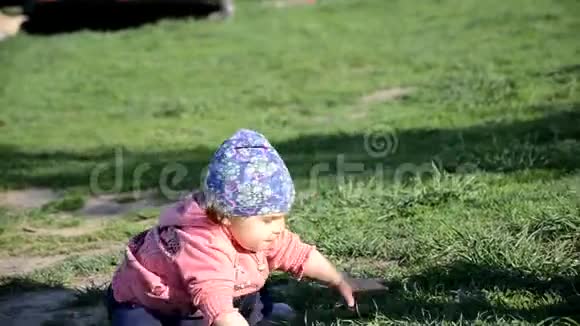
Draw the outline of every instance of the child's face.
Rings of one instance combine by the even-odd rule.
[[[285,219],[284,215],[265,215],[263,216],[258,216],[239,218],[241,217],[235,217],[228,220],[227,224],[233,236],[238,243],[247,250],[256,251],[260,251],[269,247],[270,245],[285,228]]]

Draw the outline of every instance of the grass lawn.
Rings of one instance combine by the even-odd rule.
[[[580,323],[580,19],[580,2],[572,0],[508,1],[443,0],[439,1],[319,0],[317,5],[275,9],[250,0],[238,2],[238,12],[232,21],[170,20],[116,32],[84,31],[46,36],[22,34],[0,45],[0,188],[6,190],[49,187],[66,193],[73,203],[89,197],[99,189],[120,192],[155,188],[167,197],[197,187],[207,161],[219,143],[240,128],[253,128],[265,134],[286,160],[300,190],[296,205],[288,225],[351,274],[384,278],[389,286],[388,293],[361,302],[372,314],[356,321],[333,311],[336,297],[311,284],[292,284],[283,296],[313,324],[418,325]],[[130,236],[155,223],[156,212],[97,222],[57,209],[67,205],[60,204],[25,212],[0,210],[0,254],[5,257],[66,255],[70,257],[57,264],[22,275],[1,278],[0,294],[7,296],[17,290],[69,286],[84,276],[109,274],[116,266],[118,253],[87,255],[81,253],[124,243]],[[85,304],[95,304],[90,290],[78,299]],[[90,232],[67,234],[63,230],[84,228]],[[388,99],[397,88],[408,94]]]

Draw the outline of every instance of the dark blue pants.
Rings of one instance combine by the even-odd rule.
[[[111,287],[107,290],[105,301],[111,326],[132,326],[136,325],[141,326],[199,326],[203,324],[203,320],[199,317],[192,317],[164,315],[141,306],[118,302],[114,299]],[[234,305],[247,320],[258,306],[264,306],[261,312],[263,316],[268,316],[272,310],[272,300],[266,286],[258,292],[240,297],[234,299]],[[261,305],[258,304],[260,300]]]

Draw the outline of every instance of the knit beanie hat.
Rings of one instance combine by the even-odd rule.
[[[294,185],[290,174],[284,162],[276,150],[263,135],[255,131],[246,129],[240,129],[232,136],[221,144],[211,159],[203,186],[203,190],[206,202],[206,207],[212,207],[222,214],[229,216],[249,217],[250,216],[289,212],[295,197]]]

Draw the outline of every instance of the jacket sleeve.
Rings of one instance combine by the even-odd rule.
[[[234,275],[233,255],[227,251],[227,246],[204,231],[199,231],[194,235],[184,231],[179,231],[181,247],[175,262],[183,280],[191,296],[193,306],[199,309],[208,320],[208,325],[212,325],[220,315],[236,311],[233,305],[234,285]]]
[[[285,229],[274,242],[267,252],[267,257],[270,269],[273,270],[279,270],[290,273],[299,279],[301,279],[303,275],[303,267],[313,249],[316,250],[314,246],[302,242],[298,235],[286,229]]]

